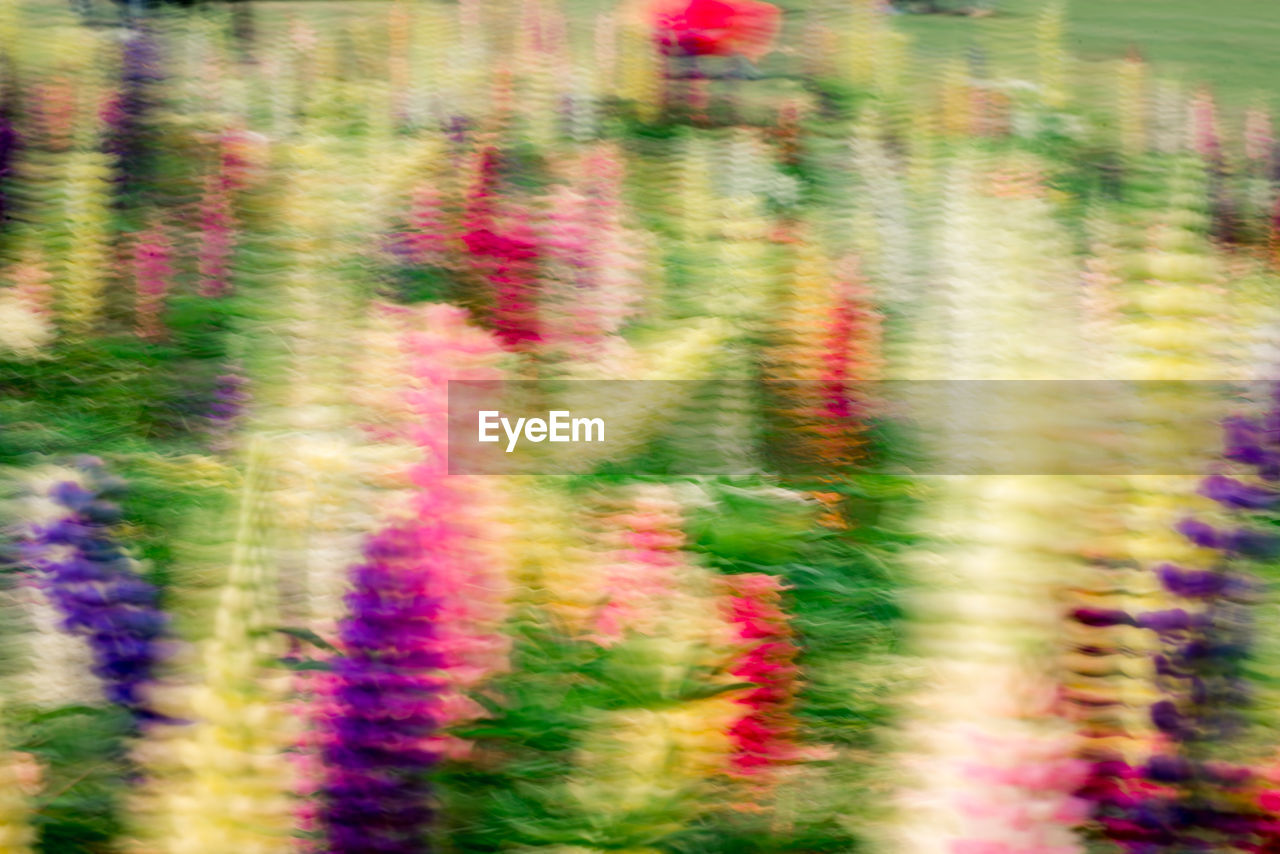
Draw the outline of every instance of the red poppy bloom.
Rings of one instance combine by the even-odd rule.
[[[779,26],[780,10],[775,5],[757,0],[655,0],[652,9],[659,43],[667,53],[697,56],[740,54],[754,61],[768,53]]]

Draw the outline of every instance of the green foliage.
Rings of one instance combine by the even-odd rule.
[[[132,773],[124,753],[123,738],[129,727],[129,715],[120,709],[76,706],[25,714],[17,722],[15,748],[33,754],[44,770],[44,785],[36,801],[33,818],[39,841],[37,851],[41,854],[106,854],[115,851],[114,838],[121,832],[120,801]]]

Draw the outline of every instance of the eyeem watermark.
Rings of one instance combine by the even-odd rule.
[[[836,470],[900,475],[1037,474],[1088,475],[1201,474],[1218,453],[1224,416],[1256,417],[1276,394],[1277,382],[1074,380],[883,381],[846,387],[824,381],[780,380],[632,381],[541,379],[449,382],[447,466],[450,474],[588,475],[593,474],[651,476],[777,474],[826,477]]]
[[[548,419],[518,417],[514,424],[497,410],[483,410],[478,412],[478,441],[484,443],[495,443],[501,441],[497,431],[500,425],[507,438],[506,453],[513,453],[522,435],[526,441],[537,443],[545,441],[556,443],[604,442],[604,424],[603,418],[574,418],[568,410],[556,410],[548,412]]]

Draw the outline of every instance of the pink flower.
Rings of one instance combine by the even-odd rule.
[[[668,53],[694,56],[739,54],[755,61],[770,51],[780,23],[780,10],[774,5],[756,0],[657,0],[651,7],[658,44]]]
[[[165,331],[161,318],[166,297],[171,288],[174,270],[172,264],[172,248],[166,232],[162,226],[156,225],[139,234],[133,247],[132,262],[135,285],[135,332],[141,339],[156,340],[164,337]]]

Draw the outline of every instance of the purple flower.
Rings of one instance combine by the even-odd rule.
[[[102,475],[101,462],[91,457],[77,461],[88,485],[67,481],[56,484],[48,496],[64,508],[66,515],[35,531],[26,547],[27,562],[37,572],[51,602],[61,611],[63,630],[85,637],[93,654],[93,672],[103,680],[106,698],[127,708],[139,722],[164,718],[148,708],[140,688],[151,679],[159,657],[159,642],[166,628],[166,618],[157,608],[158,590],[134,571],[133,564],[110,536],[109,526],[120,518],[120,508],[102,495],[121,491],[122,482]]]
[[[1224,436],[1224,450],[1223,455],[1226,459],[1256,466],[1262,465],[1271,457],[1262,447],[1262,434],[1257,425],[1247,419],[1236,416],[1225,419],[1223,424]]]
[[[1153,757],[1147,762],[1144,771],[1147,778],[1156,782],[1173,783],[1186,781],[1192,777],[1193,769],[1190,763],[1182,757],[1162,755]]]
[[[1119,610],[1114,610],[1087,608],[1077,608],[1072,613],[1072,617],[1085,625],[1093,627],[1108,627],[1120,625],[1134,625],[1134,618],[1126,612]]]
[[[1227,577],[1221,573],[1205,570],[1184,570],[1170,564],[1164,564],[1156,569],[1162,584],[1169,592],[1185,598],[1200,599],[1218,595],[1227,587]]]
[[[155,104],[154,85],[163,78],[159,68],[159,49],[154,36],[148,29],[138,28],[131,33],[122,50],[120,85],[112,108],[107,115],[104,145],[106,152],[115,158],[120,191],[127,194],[138,188],[148,168],[153,143],[150,137],[149,115]]]
[[[1152,722],[1160,731],[1176,737],[1184,733],[1182,716],[1173,702],[1163,699],[1152,706],[1150,712]]]
[[[1244,563],[1276,552],[1277,537],[1264,529],[1280,500],[1280,492],[1267,485],[1280,477],[1280,382],[1273,387],[1277,406],[1266,416],[1265,429],[1240,417],[1224,421],[1224,458],[1253,467],[1256,480],[1248,482],[1218,473],[1204,479],[1199,492],[1225,506],[1243,524],[1220,528],[1193,518],[1179,522],[1176,529],[1195,545],[1220,553],[1209,569],[1190,569],[1166,563],[1155,568],[1163,588],[1188,604],[1136,615],[1132,623],[1159,635],[1162,649],[1152,657],[1163,697],[1149,708],[1151,722],[1171,740],[1171,753],[1149,759],[1138,775],[1167,789],[1158,799],[1131,797],[1125,786],[1133,771],[1095,764],[1089,783],[1079,794],[1095,802],[1097,818],[1106,835],[1129,852],[1184,851],[1243,850],[1268,817],[1245,804],[1237,792],[1253,775],[1248,768],[1211,761],[1213,749],[1239,736],[1247,722],[1241,711],[1251,698],[1242,661],[1249,652],[1250,608],[1257,585],[1241,570]],[[1084,623],[1102,626],[1117,624],[1114,612],[1088,612]]]
[[[1212,475],[1204,480],[1199,491],[1203,495],[1230,508],[1258,510],[1273,508],[1280,500],[1280,493],[1268,489],[1252,486],[1222,475]]]
[[[241,419],[251,397],[248,391],[246,378],[234,372],[229,372],[216,377],[212,399],[206,414],[208,432],[212,449],[216,451],[228,451],[232,446],[232,437]]]
[[[1181,632],[1203,625],[1203,619],[1180,608],[1171,609],[1144,613],[1137,618],[1137,625],[1161,633]]]
[[[1192,518],[1187,518],[1176,524],[1176,530],[1181,534],[1201,548],[1218,548],[1222,541],[1220,532],[1209,524]]]
[[[0,224],[9,218],[11,193],[7,183],[12,178],[14,170],[13,166],[20,143],[20,139],[14,126],[10,103],[12,98],[6,93],[4,97],[4,103],[0,105]]]
[[[376,535],[366,547],[366,562],[351,572],[354,589],[347,597],[349,616],[342,622],[339,647],[345,652],[335,664],[337,718],[330,723],[331,738],[323,753],[329,773],[322,790],[324,805],[322,816],[328,841],[327,854],[379,852],[386,854],[415,854],[426,850],[426,839],[432,819],[426,775],[439,757],[430,740],[440,723],[439,702],[442,685],[440,669],[445,663],[435,644],[439,598],[430,594],[424,541],[406,528],[390,528]]]

